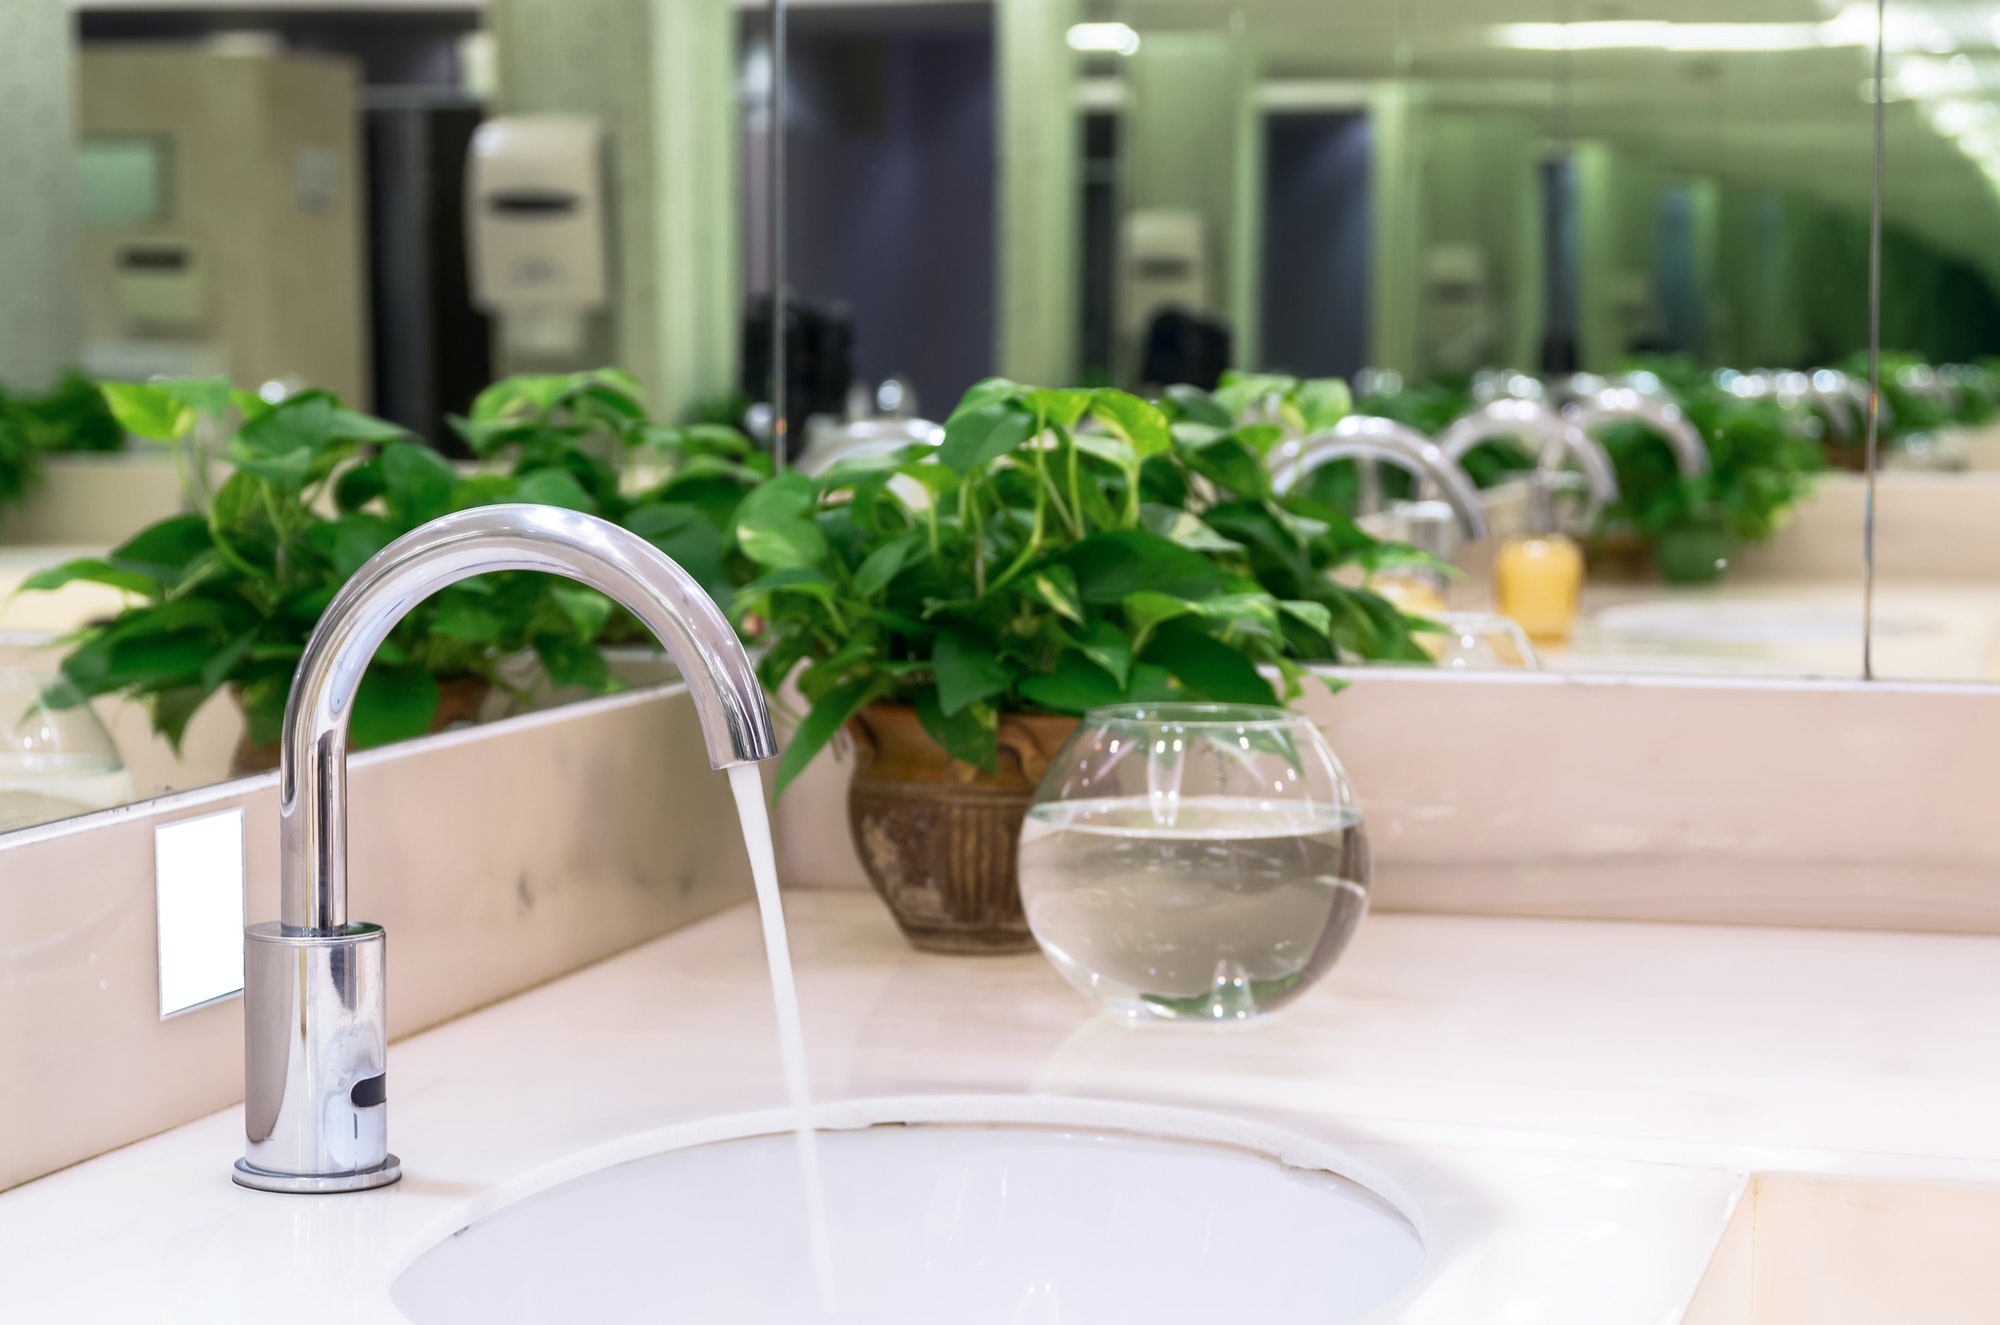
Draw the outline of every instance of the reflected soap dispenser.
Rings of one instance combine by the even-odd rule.
[[[1496,553],[1493,576],[1496,610],[1513,620],[1538,644],[1566,642],[1577,617],[1584,570],[1582,553],[1576,542],[1557,528],[1556,497],[1564,477],[1558,472],[1544,468],[1531,474],[1528,531],[1505,540]]]

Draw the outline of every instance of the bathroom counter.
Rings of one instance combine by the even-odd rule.
[[[952,960],[909,951],[872,895],[827,889],[787,895],[815,1090],[823,1101],[906,1095],[1046,1094],[1176,1106],[1261,1120],[1343,1148],[1389,1177],[1423,1213],[1431,1258],[1423,1294],[1370,1320],[1658,1325],[1680,1320],[1750,1173],[1772,1171],[2000,1183],[2000,938],[1399,915],[1371,916],[1343,961],[1297,1004],[1262,1024],[1240,1028],[1124,1027],[1098,1015],[1037,956]],[[745,905],[392,1047],[390,1139],[407,1176],[384,1192],[292,1198],[239,1190],[227,1176],[242,1147],[241,1109],[225,1111],[0,1195],[0,1317],[28,1322],[392,1322],[388,1282],[419,1253],[492,1206],[593,1166],[585,1154],[720,1114],[770,1110],[782,1101],[774,1021],[754,912]]]

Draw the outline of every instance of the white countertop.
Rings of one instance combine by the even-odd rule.
[[[909,951],[872,895],[827,890],[787,896],[815,1088],[824,1101],[915,1095],[1047,1095],[1182,1106],[1277,1125],[1341,1148],[1390,1178],[1422,1212],[1430,1255],[1421,1292],[1378,1318],[1413,1323],[1490,1320],[1652,1325],[1679,1319],[1749,1172],[1775,1170],[2000,1182],[2000,938],[1387,915],[1370,917],[1339,966],[1295,1006],[1249,1029],[1128,1028],[1098,1016],[1038,958],[940,958]],[[300,1199],[242,1191],[227,1176],[242,1144],[240,1109],[230,1110],[0,1195],[0,1317],[18,1321],[347,1322],[395,1320],[386,1285],[416,1255],[497,1202],[623,1156],[680,1142],[699,1121],[780,1104],[774,1022],[754,916],[745,906],[393,1047],[390,1134],[407,1176],[384,1192]]]

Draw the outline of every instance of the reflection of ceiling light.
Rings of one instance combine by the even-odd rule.
[[[1805,50],[1831,43],[1822,40],[1823,31],[1834,24],[1754,22],[1680,22],[1647,20],[1499,24],[1494,30],[1495,43],[1506,48],[1539,50],[1650,49],[1677,52]]]
[[[1979,92],[1981,85],[1978,69],[1969,58],[1962,55],[1946,60],[1923,56],[1906,57],[1896,60],[1888,82],[1894,91],[1906,97],[1926,100]]]
[[[1123,56],[1136,54],[1140,44],[1139,34],[1129,25],[1116,22],[1101,23],[1080,23],[1069,27],[1066,36],[1066,43],[1073,51],[1097,53],[1111,53]]]
[[[1878,29],[1875,0],[1852,0],[1826,22],[1689,22],[1638,20],[1498,24],[1493,30],[1493,40],[1498,46],[1536,50],[1648,49],[1670,52],[1772,52],[1875,45]],[[1957,48],[1951,34],[1918,5],[1892,3],[1887,6],[1883,29],[1887,48],[1893,52],[1925,51],[1945,55]],[[2000,18],[1995,19],[1996,43],[2000,43]]]

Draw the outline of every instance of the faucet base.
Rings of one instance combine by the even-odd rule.
[[[300,1194],[338,1193],[365,1190],[394,1184],[402,1177],[399,1158],[391,1153],[383,1163],[371,1168],[350,1173],[325,1175],[277,1173],[259,1169],[240,1159],[235,1164],[232,1179],[238,1185],[261,1191]]]

